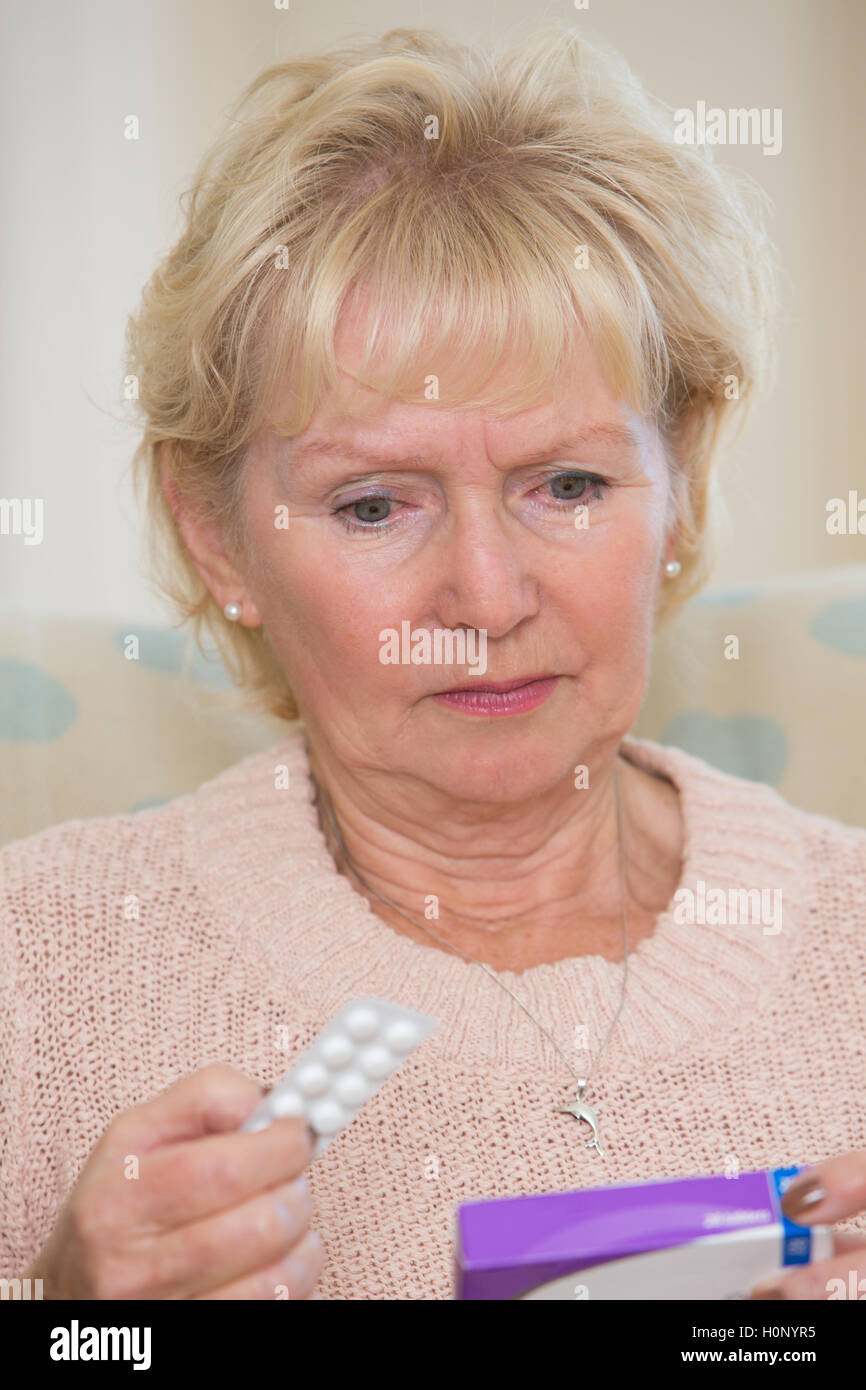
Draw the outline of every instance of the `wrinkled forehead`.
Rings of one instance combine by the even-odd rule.
[[[439,387],[449,381],[450,363],[442,344],[434,339],[427,349],[422,342],[416,353],[418,391],[408,399],[390,396],[366,383],[371,362],[387,373],[389,360],[403,349],[399,331],[377,334],[370,357],[371,300],[367,291],[349,302],[339,317],[334,337],[338,379],[322,398],[305,428],[291,437],[291,456],[310,459],[343,449],[385,453],[411,445],[427,446],[432,436],[457,441],[482,432],[493,456],[531,448],[557,448],[559,442],[572,439],[624,453],[651,449],[657,442],[656,422],[639,415],[628,402],[618,399],[606,380],[599,357],[586,333],[577,329],[559,369],[539,386],[535,399],[526,404],[518,403],[526,384],[519,345],[489,373],[480,401],[455,405],[440,400]],[[278,399],[269,422],[280,433],[280,403]]]

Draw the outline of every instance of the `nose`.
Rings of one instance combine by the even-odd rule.
[[[492,639],[505,636],[522,621],[538,612],[539,600],[537,581],[529,571],[527,549],[531,543],[525,533],[521,535],[518,523],[501,514],[488,499],[469,501],[451,513],[438,560],[442,577],[437,606],[442,625],[451,629],[466,628],[484,629]]]

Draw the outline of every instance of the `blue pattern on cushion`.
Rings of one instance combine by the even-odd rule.
[[[815,614],[809,628],[810,635],[823,644],[844,654],[857,657],[866,657],[866,594],[860,594],[837,600],[826,605]]]
[[[37,665],[8,657],[0,657],[0,740],[14,742],[47,741],[60,737],[75,722],[78,711],[77,702],[63,684]]]
[[[152,798],[145,798],[133,804],[130,809],[130,813],[136,813],[149,810],[165,804],[172,799],[169,797],[156,797]]]
[[[744,585],[729,588],[706,591],[698,594],[692,601],[695,605],[714,606],[725,606],[749,603],[762,596],[761,591],[756,585]]]
[[[753,715],[721,717],[704,710],[681,711],[668,722],[659,741],[679,747],[728,773],[775,786],[780,781],[788,761],[788,738],[774,719]]]
[[[110,641],[124,656],[128,638],[137,636],[139,643],[138,664],[150,670],[169,675],[178,675],[182,674],[187,648],[192,639],[181,631],[140,624],[131,624],[129,628],[117,628],[111,634]],[[189,675],[195,681],[225,689],[231,687],[231,681],[217,653],[212,660],[205,658],[197,646],[193,644],[190,658]]]

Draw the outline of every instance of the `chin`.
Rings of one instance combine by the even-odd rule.
[[[488,725],[484,728],[456,730],[424,740],[414,775],[455,799],[502,804],[521,801],[543,795],[565,778],[571,780],[575,763],[580,761],[577,741],[573,750],[564,748],[561,725],[544,731],[525,730],[495,731]]]

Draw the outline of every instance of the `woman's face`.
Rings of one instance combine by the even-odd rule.
[[[653,427],[619,407],[602,380],[594,352],[584,345],[569,374],[570,387],[510,419],[488,420],[479,412],[391,402],[368,418],[324,410],[292,441],[263,431],[249,457],[245,501],[250,548],[239,570],[246,619],[260,617],[277,652],[314,746],[355,770],[386,768],[456,798],[500,802],[529,798],[615,749],[636,719],[643,697],[655,597],[665,559],[670,557],[667,463]],[[470,630],[477,640],[463,664],[383,663],[384,630],[411,636],[419,630]],[[533,692],[540,702],[511,713],[483,713],[435,698],[439,692],[547,674],[556,679]],[[359,324],[347,317],[336,340],[341,366],[351,372],[360,358]]]

